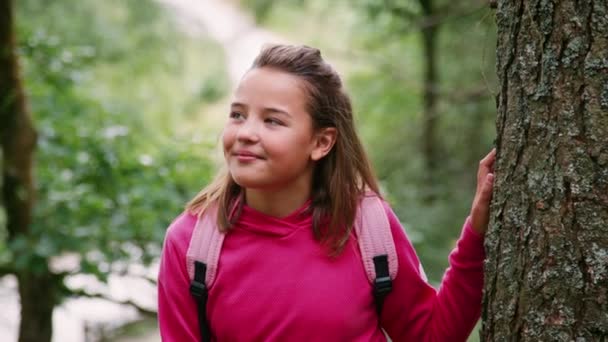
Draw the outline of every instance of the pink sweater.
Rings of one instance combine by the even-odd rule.
[[[342,254],[336,258],[329,258],[312,236],[311,216],[302,214],[302,208],[285,218],[270,217],[245,206],[239,221],[225,239],[219,262],[216,281],[210,289],[207,310],[210,326],[216,341],[387,341],[381,329],[386,331],[393,341],[466,341],[480,314],[483,279],[484,240],[470,228],[469,219],[465,222],[460,239],[449,258],[450,264],[438,291],[429,285],[421,274],[418,257],[393,211],[385,204],[399,260],[398,274],[393,283],[393,291],[386,297],[380,319],[377,314],[370,284],[365,273],[355,238],[351,238]],[[186,268],[185,256],[196,220],[192,215],[182,214],[169,227],[164,244],[158,282],[158,314],[162,340],[166,342],[200,341],[200,336],[195,303],[189,292],[189,280]]]

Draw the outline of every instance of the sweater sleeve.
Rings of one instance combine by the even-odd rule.
[[[415,251],[394,212],[386,205],[399,263],[398,274],[393,283],[393,289],[385,300],[381,317],[381,324],[394,341],[466,341],[480,316],[483,282],[483,261],[485,257],[483,245],[483,237],[471,229],[470,218],[466,219],[456,246],[449,256],[449,267],[443,277],[439,290],[435,290],[427,281]]]
[[[195,303],[189,292],[190,282],[186,267],[186,254],[196,219],[195,217],[187,214],[181,214],[168,228],[163,246],[158,277],[158,319],[161,337],[163,342],[177,342],[200,341],[200,334],[198,326],[198,315]]]

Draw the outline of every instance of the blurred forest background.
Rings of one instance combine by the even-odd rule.
[[[137,308],[137,317],[97,333],[85,332],[82,340],[125,340],[155,332],[154,306],[89,290],[79,278],[110,284],[111,275],[136,276],[153,283],[155,266],[166,228],[190,198],[209,181],[220,161],[217,144],[232,89],[229,61],[233,52],[206,31],[204,23],[194,23],[168,5],[173,1],[131,0],[19,0],[14,2],[17,51],[26,100],[38,134],[34,174],[37,194],[33,214],[33,223],[27,234],[10,234],[6,228],[6,211],[0,211],[0,301],[17,287],[12,273],[23,271],[49,275],[41,286],[51,292],[56,305],[81,297],[105,297]],[[395,209],[416,248],[431,282],[438,285],[474,195],[477,163],[493,146],[495,109],[495,22],[488,1],[410,0],[206,0],[199,3],[222,3],[253,19],[247,30],[265,30],[288,42],[318,47],[341,74],[353,99],[358,126],[386,196]],[[1,312],[0,330],[16,341],[17,318]],[[225,21],[226,28],[242,25]]]

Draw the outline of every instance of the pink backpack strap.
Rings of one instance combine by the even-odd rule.
[[[225,234],[220,232],[217,226],[217,207],[213,207],[206,210],[203,214],[199,216],[192,235],[186,257],[188,275],[191,280],[194,279],[194,262],[199,261],[207,265],[205,277],[205,285],[209,288],[213,283],[215,279],[221,249]]]
[[[386,255],[388,260],[389,275],[391,280],[396,277],[398,269],[398,260],[388,218],[382,200],[374,194],[368,194],[362,198],[355,221],[355,230],[364,266],[370,283],[374,284],[376,278],[376,274],[374,264],[374,256]]]

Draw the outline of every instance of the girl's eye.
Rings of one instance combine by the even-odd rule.
[[[241,113],[237,112],[230,112],[230,116],[228,116],[232,119],[242,119],[243,117],[243,115]]]
[[[279,120],[272,118],[268,118],[264,121],[272,125],[283,125],[283,123]]]

